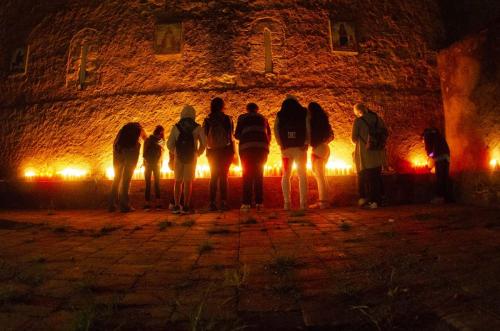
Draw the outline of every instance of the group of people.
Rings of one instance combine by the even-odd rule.
[[[219,96],[211,100],[210,112],[201,125],[196,122],[196,110],[190,105],[184,106],[180,114],[180,119],[171,129],[165,145],[165,130],[161,125],[157,126],[152,134],[148,137],[139,122],[128,123],[119,130],[113,145],[113,156],[114,176],[108,210],[132,211],[128,194],[131,180],[140,155],[140,139],[145,140],[143,149],[145,184],[145,210],[153,206],[151,199],[152,175],[154,180],[155,207],[161,208],[160,193],[160,169],[166,144],[169,156],[169,166],[174,172],[174,194],[169,206],[173,213],[192,213],[191,202],[192,183],[195,177],[197,158],[206,151],[210,169],[209,211],[227,210],[228,176],[230,165],[237,162],[238,154],[242,168],[242,196],[241,211],[249,211],[254,201],[257,212],[263,209],[264,197],[263,181],[264,167],[268,157],[272,133],[281,150],[283,206],[286,211],[291,209],[291,192],[290,181],[294,163],[299,177],[299,209],[329,207],[325,167],[330,155],[329,144],[335,137],[327,114],[317,102],[311,102],[306,109],[295,96],[287,95],[277,114],[272,132],[266,117],[259,113],[258,104],[250,103],[246,106],[246,112],[238,117],[235,129],[231,117],[225,113],[225,103]],[[385,146],[388,136],[388,131],[382,118],[362,104],[356,104],[354,108],[355,119],[352,131],[352,141],[356,147],[353,155],[358,177],[359,205],[371,209],[379,208],[383,194],[382,170],[386,162]],[[423,136],[428,156],[435,159],[438,179],[438,195],[447,200],[447,180],[449,164],[449,151],[446,142],[436,129],[425,129]],[[311,146],[312,171],[318,185],[318,202],[308,206],[307,163],[307,154]]]

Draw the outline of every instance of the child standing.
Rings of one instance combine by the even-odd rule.
[[[190,201],[192,188],[192,182],[195,176],[197,158],[204,152],[206,144],[206,138],[202,128],[199,124],[195,122],[196,113],[194,108],[189,105],[185,105],[181,112],[180,121],[172,127],[167,143],[168,150],[174,154],[174,174],[175,178],[174,191],[174,197],[175,205],[171,213],[177,214],[181,213],[186,214],[191,213]],[[181,191],[183,194],[184,202],[182,208],[180,204],[181,200]]]
[[[161,163],[164,147],[164,128],[159,124],[155,129],[152,135],[151,135],[145,140],[143,152],[145,184],[146,184],[145,191],[145,204],[144,209],[149,210],[151,207],[151,175],[153,175],[154,179],[155,199],[156,197],[155,208],[158,209],[162,209],[162,205],[160,199],[160,173]]]

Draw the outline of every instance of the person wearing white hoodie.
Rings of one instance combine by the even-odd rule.
[[[193,106],[185,105],[181,111],[180,120],[172,128],[167,143],[167,147],[171,155],[174,155],[174,175],[175,179],[174,190],[174,197],[175,205],[172,211],[175,214],[183,213],[184,214],[191,213],[190,201],[192,189],[192,182],[195,176],[197,158],[203,154],[206,146],[206,136],[201,126],[195,122],[196,112]],[[183,192],[184,204],[181,209],[180,203],[182,190]]]

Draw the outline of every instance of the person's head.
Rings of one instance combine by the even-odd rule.
[[[368,108],[363,104],[362,103],[358,103],[353,107],[353,111],[356,117],[361,117],[368,112]]]
[[[163,126],[159,125],[158,125],[153,132],[153,135],[157,137],[158,138],[163,139],[164,137],[164,130]]]
[[[283,112],[294,111],[301,109],[302,109],[302,107],[296,98],[291,97],[287,97],[283,102],[281,107],[281,111]]]
[[[308,109],[311,115],[311,116],[315,117],[322,116],[326,116],[326,114],[322,107],[316,102],[312,102],[308,104]]]
[[[224,110],[224,102],[222,98],[218,97],[217,97],[211,100],[210,110],[210,113],[214,114],[216,113],[223,112]]]
[[[257,104],[255,103],[248,103],[246,107],[247,111],[247,112],[252,113],[257,113],[259,110],[259,108]]]
[[[180,116],[181,119],[188,118],[195,120],[196,116],[196,112],[193,106],[189,105],[185,105],[182,110]]]

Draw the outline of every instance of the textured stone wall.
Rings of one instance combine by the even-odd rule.
[[[247,102],[255,101],[272,122],[282,100],[289,93],[297,95],[301,102],[318,101],[328,111],[337,136],[333,153],[337,158],[350,161],[350,134],[353,104],[363,101],[383,116],[392,134],[388,152],[391,165],[403,172],[412,156],[421,153],[420,132],[429,123],[443,123],[439,79],[436,66],[436,50],[443,37],[438,7],[434,0],[411,1],[381,0],[337,1],[263,1],[189,1],[75,0],[43,0],[21,1],[7,0],[0,3],[0,106],[0,138],[1,154],[0,176],[14,176],[27,166],[82,164],[99,173],[110,161],[111,142],[120,126],[131,120],[139,120],[150,132],[157,123],[168,127],[174,123],[183,104],[192,104],[198,111],[200,121],[206,115],[211,97],[221,96],[227,101],[227,112],[235,117],[243,111]],[[155,22],[167,22],[173,19],[182,21],[184,30],[183,52],[180,56],[157,57],[152,50]],[[328,23],[330,19],[352,21],[356,26],[359,54],[352,56],[333,54],[330,49]],[[72,80],[75,76],[73,43],[89,28],[94,30],[92,56],[92,77],[82,91]],[[264,19],[272,22],[273,57],[276,72],[265,75],[258,41],[261,37],[260,25]],[[19,44],[30,44],[30,55],[27,75],[10,76],[8,64],[11,51]]]

